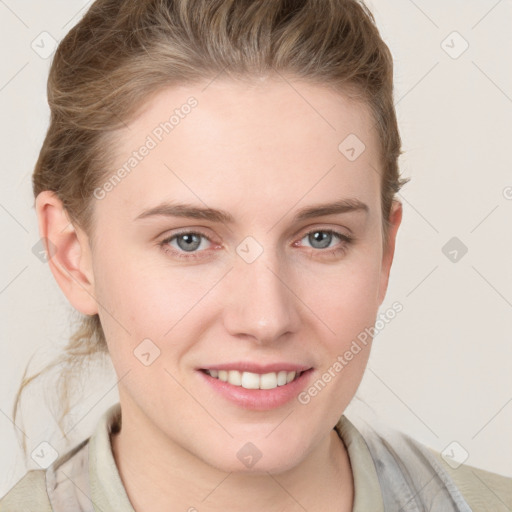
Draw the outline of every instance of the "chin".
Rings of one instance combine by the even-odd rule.
[[[293,442],[287,445],[281,443],[269,442],[269,440],[261,439],[253,442],[249,441],[233,440],[227,444],[217,446],[217,450],[208,452],[208,457],[199,454],[206,463],[224,472],[260,475],[270,473],[277,474],[285,472],[299,464],[306,455],[304,451],[304,443]]]

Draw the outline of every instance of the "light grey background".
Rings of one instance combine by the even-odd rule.
[[[377,335],[369,365],[358,394],[382,421],[441,451],[456,450],[456,458],[467,453],[466,463],[512,477],[512,257],[512,0],[375,0],[367,2],[395,59],[396,104],[405,152],[400,162],[403,175],[413,178],[400,195],[405,209],[388,293],[381,312],[398,300],[405,309]],[[33,353],[32,372],[58,353],[70,332],[71,307],[58,287],[47,265],[33,256],[32,249],[39,239],[31,189],[31,175],[48,122],[46,83],[52,37],[59,41],[76,22],[90,2],[79,0],[0,0],[0,46],[1,166],[0,219],[2,246],[0,284],[2,385],[0,391],[0,495],[4,494],[27,470],[14,431],[23,429],[29,452],[45,441],[63,450],[63,439],[49,412],[41,389],[32,387],[25,396],[23,414],[26,422],[15,427],[10,419],[13,400],[25,367]],[[88,436],[106,407],[118,400],[115,375],[107,371],[83,384],[83,398],[71,416],[73,444]],[[442,249],[453,236],[468,248],[464,256],[459,249],[454,263],[453,247]],[[347,415],[369,414],[357,400],[347,409]],[[32,459],[28,469],[39,468]]]

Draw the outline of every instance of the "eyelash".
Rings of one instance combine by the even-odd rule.
[[[176,233],[164,239],[158,244],[165,253],[170,253],[175,257],[182,259],[190,260],[204,258],[204,256],[198,255],[201,251],[199,253],[195,252],[188,253],[170,248],[169,243],[180,236],[187,235],[199,235],[212,242],[208,236],[200,231],[181,231],[183,232]],[[312,248],[314,252],[330,256],[340,255],[346,252],[348,246],[354,241],[354,237],[345,234],[335,230],[325,228],[327,229],[315,229],[305,233],[301,238],[302,239],[307,236],[318,232],[327,233],[338,237],[342,242],[341,246],[334,249],[331,248],[319,249]]]

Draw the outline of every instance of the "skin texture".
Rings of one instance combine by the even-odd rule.
[[[360,332],[373,324],[385,295],[402,208],[399,202],[393,202],[388,250],[383,252],[378,141],[368,109],[323,86],[268,78],[252,84],[223,80],[164,89],[147,101],[138,116],[115,134],[113,175],[164,121],[192,95],[199,103],[104,197],[96,200],[94,241],[70,222],[57,196],[43,191],[35,200],[41,236],[49,238],[58,248],[48,264],[69,302],[83,314],[99,313],[117,377],[123,418],[122,431],[111,439],[115,458],[134,510],[229,510],[235,502],[240,510],[352,510],[353,480],[346,448],[332,429],[357,390],[367,363],[371,344],[364,348],[306,406],[294,398],[281,407],[260,411],[246,410],[213,391],[196,368],[236,361],[301,363],[313,368],[306,386],[311,385],[344,353]],[[134,220],[142,211],[167,200],[226,210],[235,218],[232,224],[203,219],[157,216]],[[292,217],[301,208],[350,198],[362,201],[369,209],[328,215],[295,222]],[[183,228],[206,235],[192,255],[183,239],[167,242],[167,253],[159,243]],[[355,134],[367,147],[355,161],[348,160],[337,147],[350,134]],[[143,339],[150,339],[161,352],[148,367],[133,354]],[[263,454],[251,469],[241,463],[236,453],[249,441]],[[354,238],[349,244],[333,235],[327,249],[307,233],[331,229]],[[251,264],[236,251],[250,235],[263,251]]]

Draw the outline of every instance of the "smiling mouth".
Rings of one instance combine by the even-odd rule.
[[[250,372],[241,372],[237,370],[210,370],[202,369],[201,371],[213,378],[226,382],[234,386],[242,387],[246,389],[260,389],[265,390],[274,389],[280,386],[284,386],[299,378],[306,371],[288,371],[284,370],[276,372],[272,372],[261,374]]]

